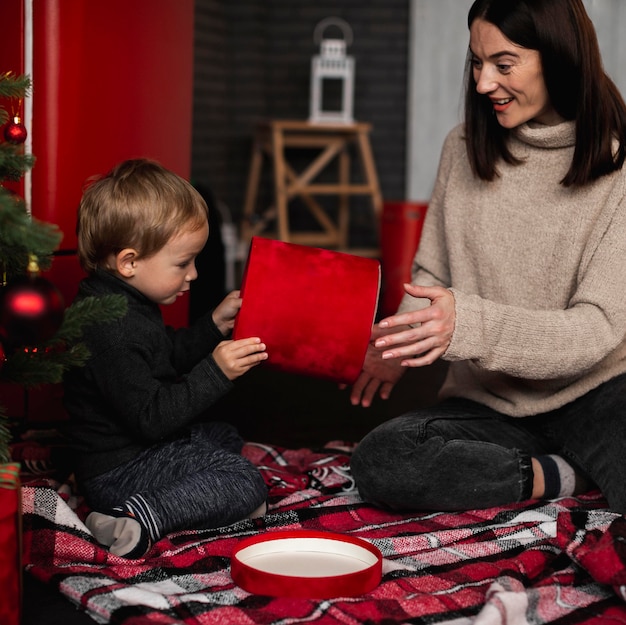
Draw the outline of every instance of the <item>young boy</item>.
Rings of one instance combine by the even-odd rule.
[[[81,282],[78,298],[120,294],[128,301],[127,313],[119,320],[87,328],[84,338],[91,354],[86,366],[69,371],[65,379],[65,403],[72,421],[69,430],[76,452],[75,473],[79,489],[94,510],[85,521],[95,538],[114,554],[128,558],[141,558],[160,537],[174,530],[217,527],[265,513],[266,486],[258,470],[240,454],[243,442],[234,428],[224,423],[204,422],[200,419],[210,406],[233,387],[233,380],[267,358],[264,345],[258,337],[226,341],[241,303],[238,290],[228,294],[218,306],[188,328],[173,329],[164,325],[159,305],[170,304],[186,292],[197,275],[194,262],[209,234],[206,202],[188,182],[154,162],[142,159],[125,161],[86,188],[78,210],[78,257],[88,277]]]

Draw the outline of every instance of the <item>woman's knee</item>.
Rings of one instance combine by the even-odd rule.
[[[397,508],[402,506],[405,490],[410,482],[412,489],[419,489],[419,471],[413,453],[418,442],[405,429],[407,425],[403,416],[380,425],[365,436],[354,451],[351,460],[351,471],[357,487],[362,498],[371,503]]]

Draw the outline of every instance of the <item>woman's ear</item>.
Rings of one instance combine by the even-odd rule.
[[[132,248],[125,248],[115,255],[114,263],[115,267],[114,268],[121,277],[129,279],[135,275],[136,261],[138,258],[138,254],[136,250]]]

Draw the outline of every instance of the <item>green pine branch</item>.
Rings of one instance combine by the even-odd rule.
[[[0,144],[0,180],[6,180],[15,181],[19,180],[25,171],[33,167],[36,158],[31,154],[24,154],[24,145],[16,145],[5,141]],[[11,71],[0,73],[0,99],[15,100],[21,100],[29,95],[31,90],[31,78],[26,75],[16,75]],[[0,125],[6,124],[15,113],[10,112],[0,105]]]
[[[18,98],[23,98],[29,95],[32,83],[30,77],[26,75],[15,75],[12,71],[0,73],[0,97],[13,99]]]
[[[53,338],[48,341],[45,347],[51,348],[64,344],[73,344],[82,337],[84,327],[95,324],[109,322],[124,315],[127,308],[127,302],[122,295],[110,295],[102,297],[88,297],[74,303],[65,310],[62,325]]]
[[[57,225],[40,221],[28,215],[24,209],[23,201],[10,195],[3,203],[3,209],[0,213],[0,236],[3,242],[9,245],[20,246],[26,248],[33,253],[44,251],[50,254],[55,250],[62,238],[62,234]]]
[[[31,217],[26,213],[23,201],[6,191],[0,188],[0,253],[0,263],[9,278],[25,274],[28,261],[29,254],[34,254],[38,259],[40,269],[46,269],[50,265],[53,252],[58,246],[62,238],[62,233],[56,225],[40,221]]]
[[[24,154],[22,145],[15,145],[4,142],[0,146],[0,179],[11,181],[16,181],[20,180],[26,170],[33,168],[35,161],[35,157],[31,154]]]

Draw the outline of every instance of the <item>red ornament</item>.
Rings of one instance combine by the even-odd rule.
[[[25,127],[22,123],[20,117],[16,114],[11,122],[7,123],[4,129],[4,136],[6,141],[15,144],[19,144],[24,143],[27,137],[27,131]]]
[[[62,297],[54,285],[44,278],[36,276],[17,279],[13,281],[0,291],[0,335],[6,346],[13,347],[24,345],[35,345],[46,341],[53,337],[58,330],[63,320],[64,312],[64,305]]]

